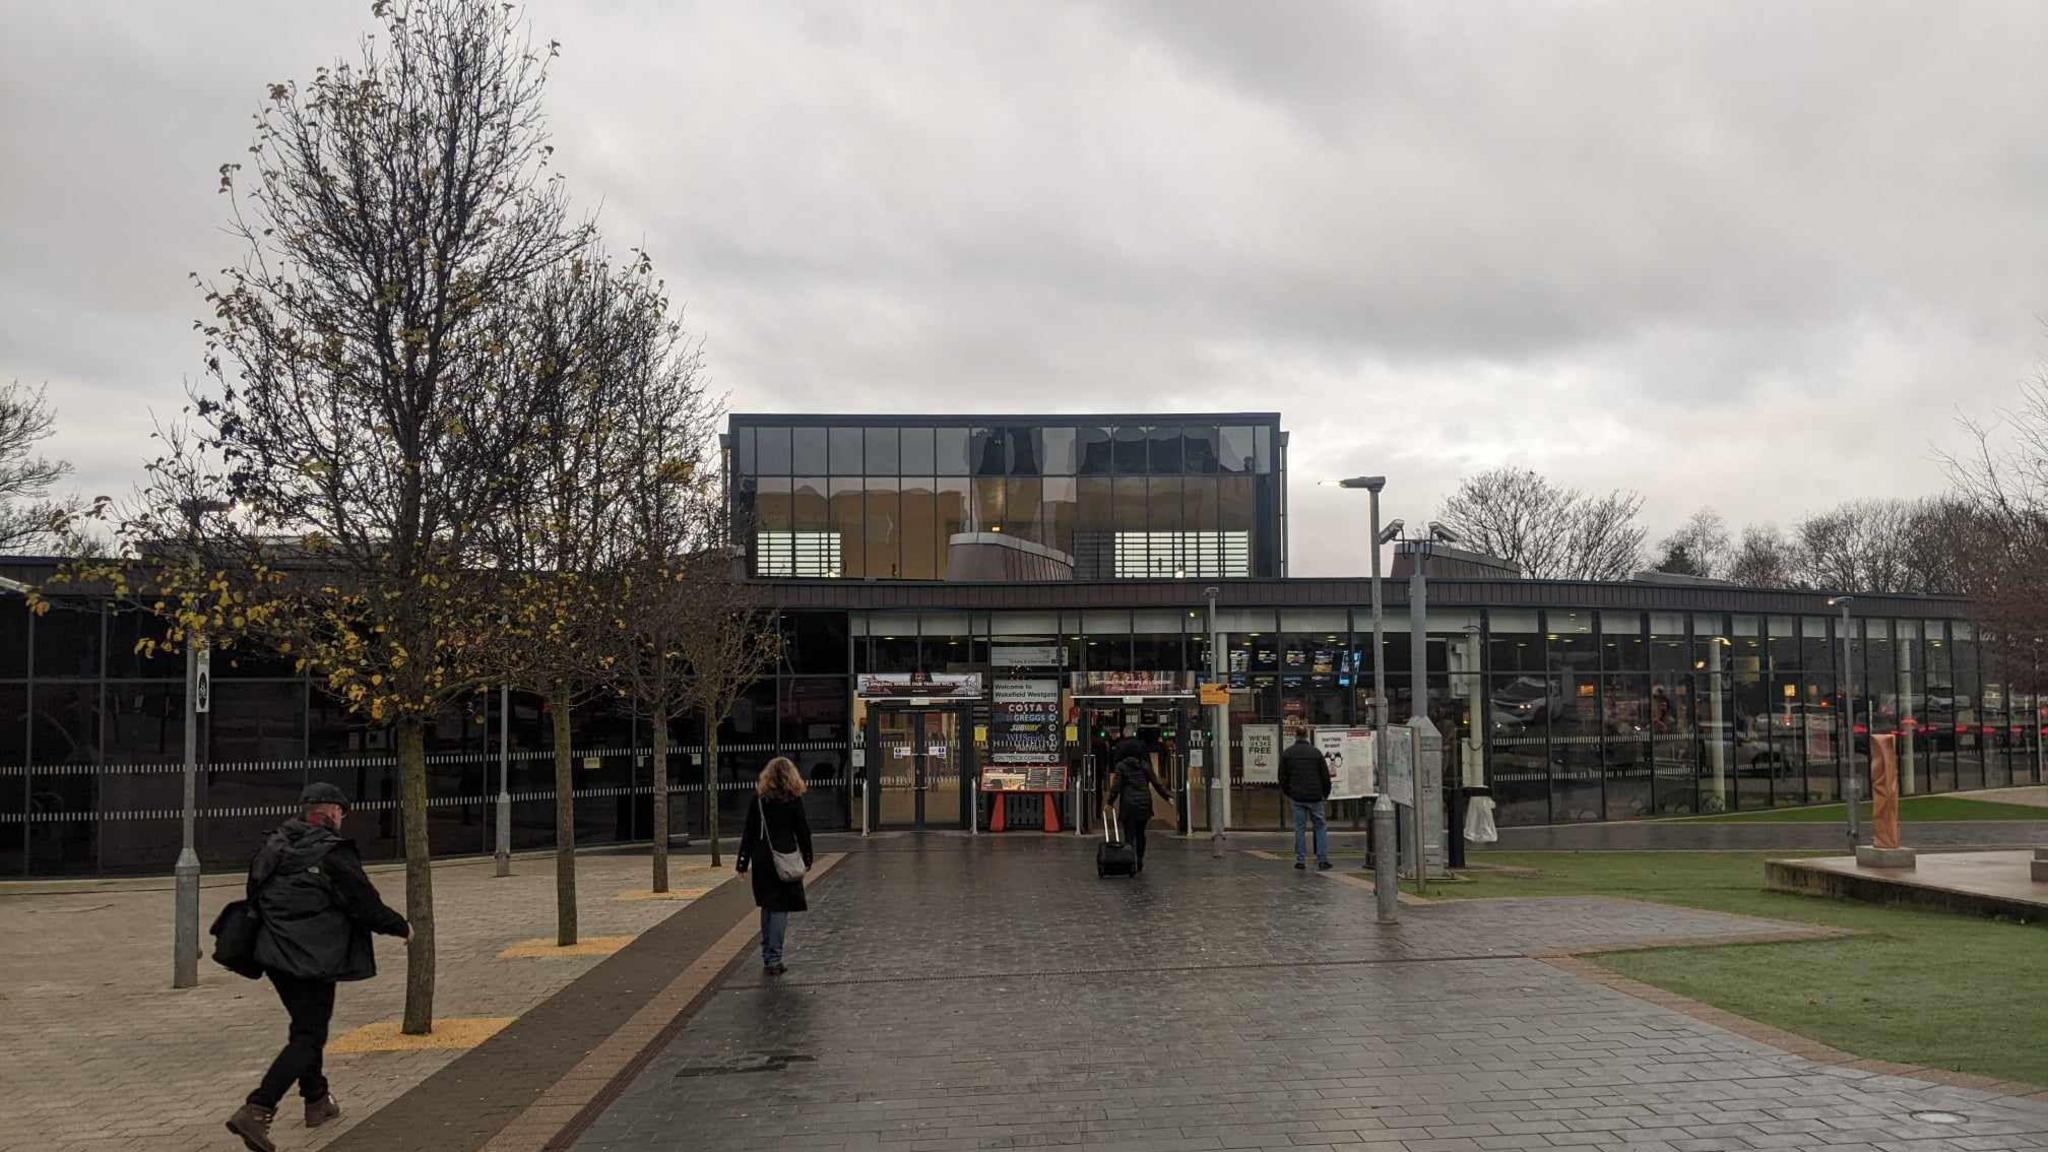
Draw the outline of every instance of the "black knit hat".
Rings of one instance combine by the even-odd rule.
[[[336,805],[346,812],[352,807],[347,796],[337,785],[325,782],[314,782],[307,786],[302,795],[303,806],[310,808],[317,805]]]

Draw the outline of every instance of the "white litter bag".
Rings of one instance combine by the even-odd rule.
[[[1464,831],[1465,840],[1476,843],[1492,843],[1499,840],[1494,818],[1494,801],[1491,797],[1479,796],[1469,798]]]

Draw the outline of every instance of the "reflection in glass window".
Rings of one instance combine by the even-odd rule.
[[[765,474],[787,474],[791,473],[791,439],[790,429],[783,427],[762,427],[755,430],[757,448],[755,458],[758,472]]]
[[[1040,430],[1039,441],[1041,448],[1039,456],[1039,471],[1048,476],[1073,474],[1076,469],[1076,445],[1074,428],[1049,427]]]
[[[1008,472],[1013,475],[1037,475],[1041,473],[1040,454],[1040,434],[1038,429],[1025,426],[1015,426],[1003,430],[1008,448]]]
[[[750,475],[756,471],[755,452],[755,430],[749,426],[740,426],[732,429],[729,434],[731,455],[733,471],[740,475]]]
[[[878,579],[893,579],[901,576],[899,495],[895,478],[871,478],[866,481],[865,516],[865,568],[867,576]]]
[[[1247,473],[1254,471],[1256,455],[1256,437],[1252,426],[1226,426],[1219,429],[1218,468],[1222,472]]]
[[[1218,471],[1218,432],[1214,426],[1191,425],[1183,428],[1184,471],[1193,474],[1206,474]]]
[[[1150,428],[1149,471],[1154,475],[1176,475],[1184,470],[1184,451],[1180,427],[1176,425],[1162,425]]]
[[[903,478],[901,494],[902,536],[902,575],[905,579],[930,580],[939,578],[938,561],[940,538],[938,533],[936,492],[931,477]]]
[[[1114,471],[1113,436],[1109,428],[1098,426],[1087,426],[1077,429],[1076,433],[1078,457],[1077,470],[1082,475],[1109,475]]]
[[[898,456],[899,434],[898,429],[891,427],[870,427],[865,430],[865,472],[872,476],[895,476],[899,470]]]
[[[969,480],[963,477],[940,477],[936,482],[938,498],[938,545],[940,550],[939,575],[945,579],[947,570],[946,559],[951,537],[967,530],[967,521],[969,513]]]
[[[937,471],[933,428],[902,428],[899,432],[899,452],[901,473],[908,475],[930,474]]]
[[[975,477],[974,482],[974,501],[973,514],[967,530],[978,532],[1000,531],[1004,521],[1004,480],[999,477]]]
[[[972,473],[969,446],[970,440],[969,429],[962,427],[941,427],[934,430],[936,459],[936,471],[942,475],[967,475]]]
[[[863,429],[856,427],[836,427],[829,430],[829,473],[838,476],[858,476],[864,472]]]
[[[1003,476],[1007,470],[1007,453],[1002,429],[976,428],[971,430],[969,453],[972,474],[980,476]]]
[[[1077,481],[1070,477],[1049,477],[1042,481],[1039,520],[1044,544],[1070,556],[1074,553],[1077,516]]]
[[[867,575],[865,563],[863,499],[864,493],[861,479],[834,477],[829,482],[832,523],[832,530],[840,537],[843,575],[858,578]]]
[[[1114,430],[1114,458],[1116,474],[1128,476],[1143,476],[1147,470],[1148,444],[1147,428],[1138,426],[1120,426]]]
[[[792,453],[791,472],[803,474],[828,474],[830,470],[827,462],[826,429],[817,427],[792,429]]]
[[[1006,534],[1037,543],[1046,543],[1042,531],[1040,502],[1043,489],[1041,480],[1030,477],[1012,477],[1007,482],[1002,530]]]
[[[1262,475],[1273,471],[1273,430],[1271,425],[1255,425],[1255,439],[1254,470]]]

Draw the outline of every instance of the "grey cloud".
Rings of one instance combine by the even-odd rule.
[[[618,245],[645,244],[666,272],[735,409],[1281,408],[1294,429],[1296,570],[1337,571],[1356,561],[1349,503],[1308,487],[1315,475],[1384,467],[1407,511],[1427,511],[1463,472],[1513,460],[1586,486],[1643,489],[1655,533],[1710,503],[1739,524],[1857,495],[1915,494],[1941,481],[1932,453],[1957,409],[1988,411],[2033,371],[2044,347],[2048,74],[2039,69],[2048,14],[2027,4],[1524,6],[1072,3],[1005,6],[537,3],[536,33],[565,44],[550,97],[560,167]],[[1,52],[0,375],[48,381],[87,486],[123,486],[147,453],[145,409],[175,410],[198,357],[188,272],[228,260],[211,172],[242,147],[265,81],[302,75],[352,48],[366,5],[290,8],[239,0],[178,11],[15,5]]]

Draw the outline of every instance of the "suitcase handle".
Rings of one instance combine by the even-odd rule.
[[[1105,817],[1103,825],[1104,839],[1105,843],[1118,843],[1122,840],[1118,816],[1113,806],[1105,810]]]

